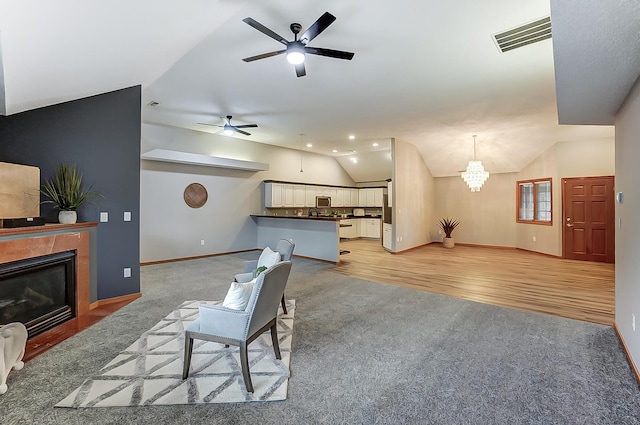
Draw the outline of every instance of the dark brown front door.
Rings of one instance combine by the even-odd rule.
[[[563,257],[569,259],[614,263],[615,259],[615,228],[614,217],[615,213],[614,198],[614,177],[608,176],[606,177],[571,178],[563,178]]]

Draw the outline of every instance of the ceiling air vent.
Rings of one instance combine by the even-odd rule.
[[[493,37],[499,50],[503,53],[523,46],[547,39],[552,37],[550,17],[546,17],[494,35]]]

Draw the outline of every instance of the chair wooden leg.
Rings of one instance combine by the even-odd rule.
[[[288,314],[287,311],[285,300],[284,293],[281,300],[281,303],[284,315]]]
[[[247,391],[253,393],[254,391],[250,375],[248,357],[247,345],[246,341],[242,341],[240,345],[240,353],[241,367],[244,380]]]
[[[193,339],[187,332],[185,335],[184,359],[183,365],[182,380],[186,379],[188,376],[192,354],[193,343]]]
[[[272,343],[275,355],[277,359],[281,359],[281,353],[280,353],[278,337],[277,332],[277,319],[271,327],[271,331]]]

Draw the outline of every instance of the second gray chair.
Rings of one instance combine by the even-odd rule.
[[[279,304],[285,288],[291,268],[291,261],[282,261],[269,268],[258,276],[245,310],[235,310],[216,305],[210,305],[204,304],[199,307],[199,318],[189,325],[185,331],[185,338],[184,359],[182,379],[186,379],[189,373],[194,339],[201,339],[239,347],[241,367],[245,385],[248,392],[254,391],[250,375],[248,356],[248,345],[266,331],[270,330],[274,352],[277,359],[281,359],[277,331],[277,316]]]
[[[290,239],[280,239],[274,251],[279,252],[281,257],[281,261],[291,261],[293,252],[296,244]],[[254,277],[257,266],[258,260],[250,260],[244,262],[244,273],[237,274],[234,281],[243,283],[251,281]],[[283,294],[281,302],[284,314],[287,314],[285,299]]]

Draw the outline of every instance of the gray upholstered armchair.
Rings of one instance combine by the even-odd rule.
[[[291,261],[295,245],[295,243],[290,239],[280,239],[274,251],[279,253],[281,257],[280,261]],[[251,281],[255,277],[254,275],[258,266],[258,260],[244,261],[244,272],[236,275],[234,281],[243,283]],[[283,294],[281,302],[284,314],[287,314],[285,299]]]
[[[185,331],[185,345],[183,371],[182,378],[187,379],[189,371],[193,346],[193,339],[201,339],[240,347],[241,368],[247,392],[253,392],[253,387],[250,375],[247,348],[249,344],[263,333],[270,329],[274,352],[277,359],[281,359],[277,333],[277,316],[279,304],[285,288],[291,267],[291,261],[281,261],[260,274],[255,283],[252,292],[245,310],[235,310],[220,306],[203,304],[199,308],[199,318],[189,325]]]

